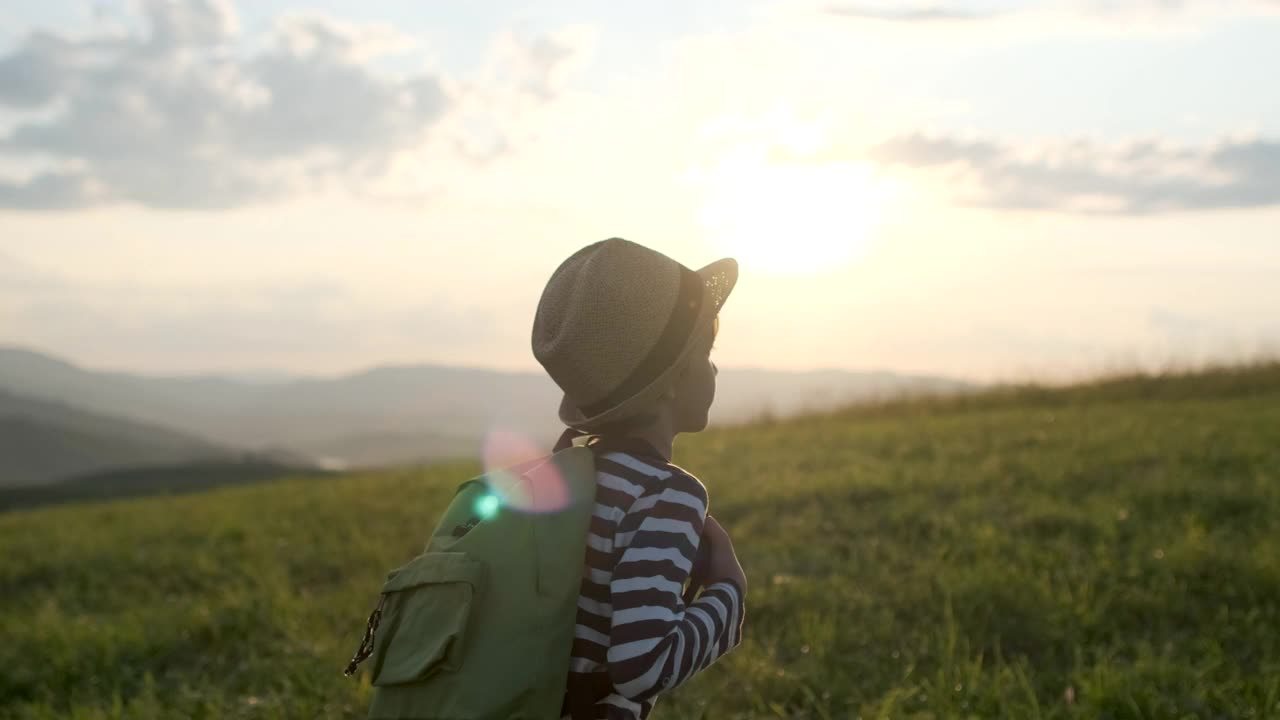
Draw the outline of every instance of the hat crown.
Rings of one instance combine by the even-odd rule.
[[[570,399],[584,405],[596,402],[618,387],[637,367],[659,341],[679,297],[684,266],[661,253],[621,238],[611,238],[583,248],[564,261],[551,277],[540,299],[533,326],[532,346],[535,357]]]

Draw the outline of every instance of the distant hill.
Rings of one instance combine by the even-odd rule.
[[[0,385],[28,395],[46,397],[95,411],[168,427],[243,449],[285,447],[316,459],[363,466],[396,464],[454,456],[476,456],[487,433],[497,427],[523,434],[541,446],[552,442],[560,429],[555,414],[561,393],[548,378],[537,372],[512,372],[427,365],[389,366],[331,378],[256,378],[252,381],[216,376],[158,377],[84,369],[53,357],[22,349],[0,347]],[[726,369],[721,372],[712,423],[731,424],[766,414],[779,417],[915,392],[947,392],[968,388],[967,384],[943,378],[875,372],[794,372]]]
[[[94,473],[47,484],[8,488],[0,487],[0,512],[46,505],[144,496],[188,493],[225,486],[259,482],[289,477],[325,475],[330,473],[319,469],[295,467],[265,458],[246,457],[242,459],[208,460],[182,464],[134,468]]]
[[[27,397],[0,390],[0,487],[36,485],[71,476],[117,468],[136,467],[230,457],[231,451],[192,436],[128,420],[85,412],[60,403]]]

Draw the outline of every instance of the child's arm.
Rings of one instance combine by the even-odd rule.
[[[693,566],[706,516],[707,498],[705,488],[695,479],[677,473],[668,479],[659,493],[640,497],[617,530],[633,537],[614,568],[611,586],[613,612],[607,667],[617,693],[639,702],[674,688],[740,643],[743,614],[742,590],[734,582],[716,582],[704,588],[697,600],[687,606],[682,599],[682,587]]]

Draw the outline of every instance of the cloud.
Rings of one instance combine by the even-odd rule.
[[[506,39],[510,43],[508,51],[515,60],[513,66],[519,69],[518,87],[539,98],[549,100],[555,96],[559,88],[559,79],[556,74],[557,70],[574,57],[575,47],[561,38],[543,36],[527,42],[513,36]]]
[[[11,182],[0,180],[0,207],[17,207],[38,210],[53,210],[73,208],[92,204],[97,193],[93,185],[92,179],[82,174],[70,173],[46,172],[23,182]]]
[[[231,39],[238,29],[238,23],[233,6],[228,0],[142,0],[141,5],[151,25],[150,44],[158,50],[169,50],[187,47],[209,47]]]
[[[904,7],[899,3],[891,6],[862,3],[843,2],[830,4],[823,7],[822,11],[827,14],[856,19],[901,22],[948,22],[992,19],[1005,13],[988,10],[949,8],[934,5],[928,6]]]
[[[999,7],[976,6],[960,2],[920,4],[864,0],[845,2],[833,2],[820,7],[823,14],[851,19],[920,24],[999,20],[1012,17],[1041,16],[1056,18],[1060,21],[1068,18],[1107,21],[1126,19],[1144,21],[1162,17],[1209,13],[1245,14],[1266,13],[1280,10],[1280,0],[1131,0],[1065,0],[1049,3],[1023,4],[1019,6],[1003,5]]]
[[[75,50],[71,44],[54,35],[38,32],[30,35],[21,50],[0,59],[0,105],[23,109],[43,106],[51,101],[67,86],[70,72],[68,55]]]
[[[500,33],[494,43],[488,60],[473,78],[461,83],[456,105],[445,125],[451,132],[452,149],[472,162],[482,165],[534,139],[528,128],[503,123],[502,118],[530,117],[529,104],[544,105],[563,94],[570,73],[592,54],[596,34],[590,26],[574,25],[549,34],[531,38],[509,33]]]
[[[1261,139],[1221,142],[1205,148],[1170,147],[1149,142],[1118,146],[1106,146],[1084,141],[1028,150],[984,140],[962,140],[941,136],[911,134],[893,138],[871,149],[869,158],[883,165],[939,172],[960,189],[961,203],[1003,209],[1034,209],[1117,214],[1151,214],[1178,211],[1280,206],[1280,142]]]
[[[134,34],[104,31],[78,38],[35,32],[0,61],[0,108],[29,114],[0,139],[0,159],[41,168],[25,177],[0,177],[0,208],[61,209],[104,203],[135,203],[162,208],[221,208],[261,202],[339,182],[358,187],[381,176],[400,154],[422,147],[439,127],[442,119],[463,100],[454,79],[427,70],[396,77],[374,70],[369,59],[403,47],[410,41],[388,27],[357,25],[321,16],[289,15],[280,18],[269,37],[252,52],[241,46],[234,10],[225,0],[146,0],[140,4],[146,30]],[[517,59],[526,74],[521,83],[552,76],[575,52],[548,39],[529,42],[533,50]],[[555,85],[546,81],[525,88],[523,93],[543,103],[554,95]]]

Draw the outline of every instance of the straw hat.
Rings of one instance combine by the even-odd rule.
[[[533,354],[564,393],[559,413],[561,420],[571,428],[588,429],[628,419],[659,398],[674,380],[674,374],[694,347],[694,340],[711,324],[736,284],[738,270],[736,260],[725,258],[695,272],[664,255],[627,240],[613,238],[589,245],[570,256],[552,275],[542,295],[533,324],[532,341]]]

